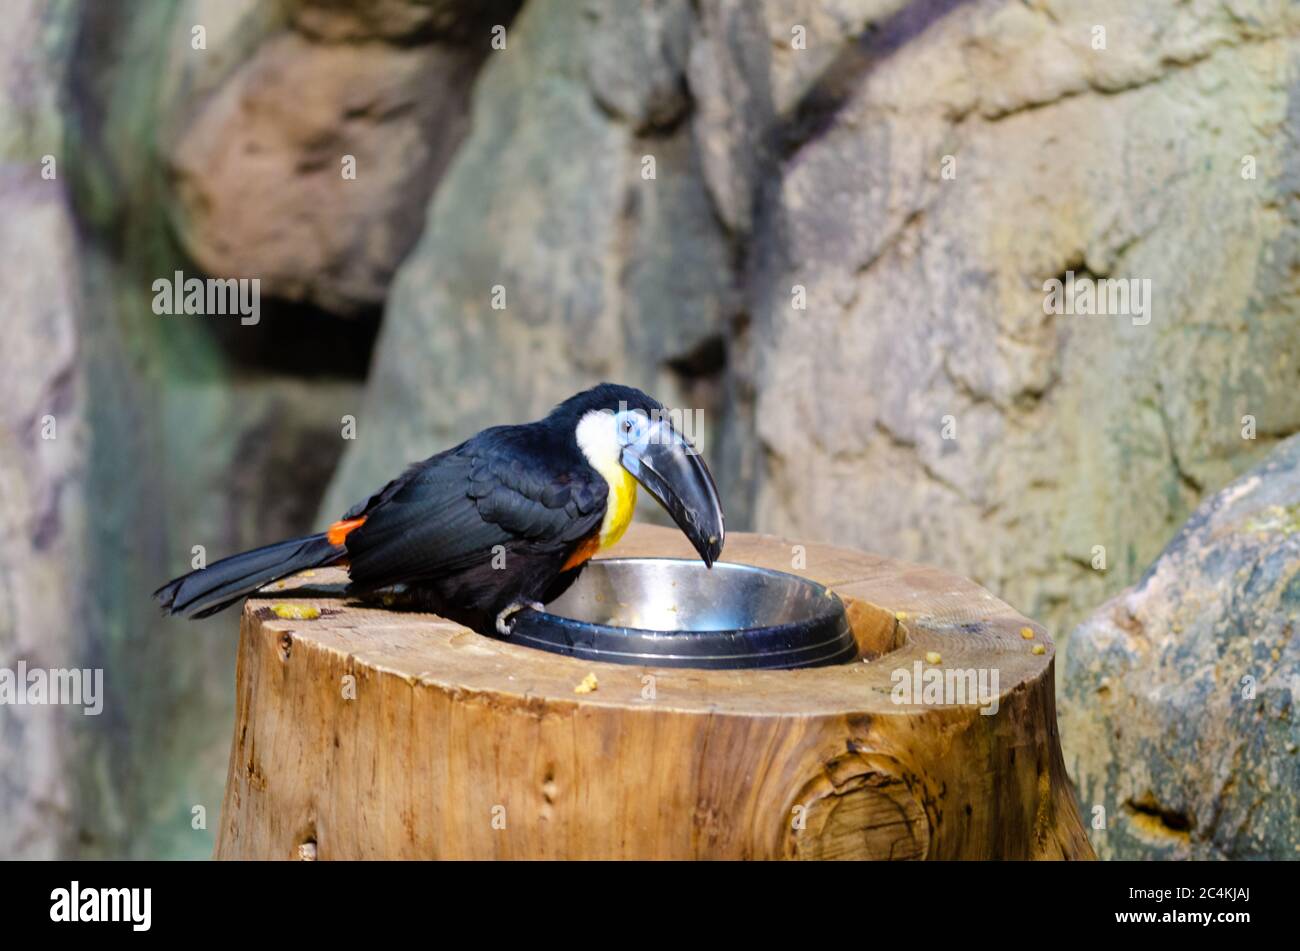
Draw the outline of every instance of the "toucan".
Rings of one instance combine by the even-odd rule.
[[[617,543],[631,523],[639,483],[665,508],[710,569],[724,545],[724,517],[714,480],[699,453],[674,425],[663,405],[638,389],[605,382],[563,401],[540,421],[486,429],[457,446],[414,464],[321,533],[284,541],[228,557],[166,583],[154,593],[165,614],[202,618],[218,612],[268,584],[307,569],[336,565],[348,568],[348,595],[364,596],[401,590],[407,601],[486,634],[509,634],[512,615],[528,607],[539,608],[565,591],[594,554]]]

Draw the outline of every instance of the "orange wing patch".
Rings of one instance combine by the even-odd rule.
[[[601,548],[599,529],[578,545],[566,561],[561,570],[566,571],[581,565],[591,558]]]
[[[331,545],[338,546],[343,545],[348,534],[366,522],[366,515],[354,519],[337,521],[327,530],[327,539]]]

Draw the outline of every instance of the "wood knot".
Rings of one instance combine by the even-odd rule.
[[[906,860],[924,859],[929,852],[930,826],[923,805],[912,789],[907,770],[895,757],[853,749],[827,762],[823,771],[805,784],[796,798],[789,819],[785,850],[787,857],[812,860],[845,859]]]

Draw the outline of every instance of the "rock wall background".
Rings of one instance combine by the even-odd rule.
[[[0,666],[13,670],[22,661],[33,667],[69,666],[78,650],[76,599],[87,578],[81,550],[84,498],[86,400],[77,324],[82,315],[81,293],[75,278],[82,263],[67,194],[41,180],[42,157],[56,151],[63,131],[59,111],[59,80],[67,58],[68,35],[47,21],[37,4],[18,4],[0,43],[0,220],[0,303],[7,339],[4,373],[0,375],[0,526],[5,542],[0,548]],[[18,707],[0,706],[0,856],[57,857],[71,816],[74,758],[68,755],[70,724],[65,707]],[[55,439],[43,439],[53,416]]]
[[[0,516],[20,542],[0,550],[0,661],[105,666],[110,700],[98,719],[0,709],[0,829],[0,855],[207,855],[212,841],[193,808],[219,809],[231,724],[234,635],[229,617],[192,625],[157,620],[147,592],[188,566],[194,544],[215,555],[321,525],[403,465],[491,423],[532,417],[585,384],[616,377],[703,414],[705,443],[733,526],[864,548],[964,572],[1061,634],[1139,577],[1197,506],[1299,429],[1300,13],[1286,0],[911,0],[620,2],[613,0],[274,0],[19,0],[0,50],[0,299],[9,340],[0,413]],[[261,323],[153,314],[151,283],[175,272],[262,280]],[[1152,321],[1044,315],[1043,282],[1065,274],[1151,280]],[[1061,722],[1097,724],[1088,663],[1073,666],[1066,648]],[[1123,748],[1111,776],[1140,772],[1149,750]],[[58,439],[40,440],[38,420],[56,415]],[[40,178],[43,155],[58,158],[57,179]],[[356,417],[356,440],[341,439],[342,416]],[[1132,836],[1114,854],[1151,852]]]

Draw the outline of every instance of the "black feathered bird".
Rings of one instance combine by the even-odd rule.
[[[724,519],[713,480],[701,457],[671,423],[662,405],[638,389],[605,383],[571,397],[538,422],[488,428],[458,446],[415,464],[324,532],[271,545],[229,557],[167,583],[154,594],[166,613],[200,618],[214,614],[269,583],[310,568],[346,564],[350,577],[349,594],[363,595],[401,585],[421,606],[480,631],[507,633],[511,613],[556,598],[574,580],[592,554],[617,542],[631,521],[638,482],[663,504],[709,567],[723,550]]]

